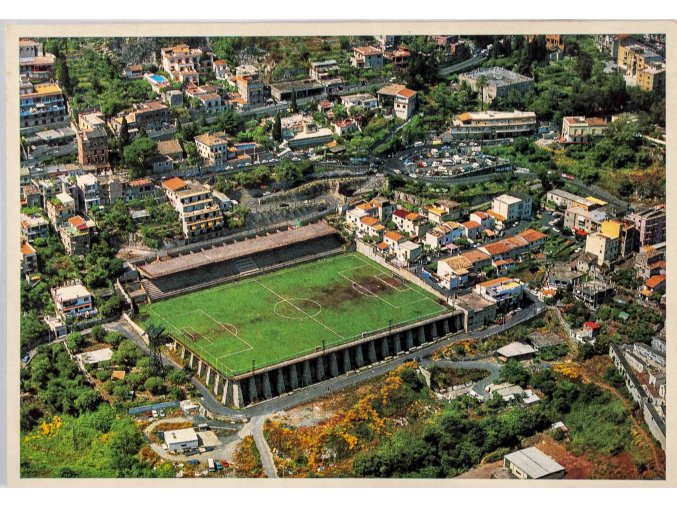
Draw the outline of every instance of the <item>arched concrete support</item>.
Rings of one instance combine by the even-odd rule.
[[[359,368],[365,365],[365,361],[364,361],[362,345],[358,345],[354,348],[355,352],[355,359],[356,367]]]
[[[285,380],[284,379],[283,369],[279,368],[276,375],[277,377],[276,384],[276,388],[278,395],[280,395],[286,392]]]
[[[219,396],[221,392],[222,388],[222,383],[220,375],[217,371],[215,374],[214,383],[214,388],[213,392],[215,396]]]
[[[240,382],[233,382],[232,387],[232,403],[236,408],[240,408],[244,407],[244,403],[242,389]]]
[[[269,399],[272,398],[272,392],[269,374],[268,372],[264,372],[262,376],[262,387],[263,395],[265,399]]]
[[[338,363],[335,352],[331,352],[329,356],[329,368],[331,377],[337,377],[339,374]]]
[[[418,341],[417,345],[421,345],[425,343],[426,339],[426,335],[425,331],[424,326],[419,326],[417,329],[418,337]]]
[[[367,352],[369,363],[373,364],[373,363],[377,362],[377,358],[376,353],[374,341],[373,340],[368,343],[368,350]]]
[[[414,346],[414,337],[412,329],[408,329],[405,334],[405,350],[409,350],[413,348]]]
[[[185,360],[186,350],[185,346],[183,346],[177,342],[176,341],[177,347],[177,354],[179,354],[181,359],[184,360]]]
[[[309,361],[307,360],[303,362],[303,369],[302,386],[305,387],[311,384],[312,384],[312,375]]]
[[[298,376],[297,365],[296,364],[292,364],[289,368],[289,383],[292,391],[298,389],[299,385],[299,380]]]
[[[206,368],[205,384],[208,388],[209,387],[212,381],[212,370],[210,366],[208,364]]]
[[[431,339],[431,341],[438,337],[437,325],[436,322],[434,322],[430,324],[430,326],[429,335]]]
[[[383,358],[384,359],[390,356],[390,352],[389,348],[388,337],[385,337],[381,339],[381,354]]]
[[[342,353],[343,355],[343,369],[346,373],[352,370],[349,349],[344,349]]]
[[[256,385],[255,376],[252,376],[247,379],[248,387],[248,391],[249,403],[253,403],[257,400],[258,396],[257,386]]]
[[[446,335],[450,333],[449,319],[445,318],[442,321],[442,325],[443,335]]]
[[[321,381],[325,379],[324,358],[323,356],[320,356],[316,358],[316,377],[318,381]]]
[[[401,337],[401,333],[396,333],[393,337],[393,352],[395,355],[399,354],[402,350]]]

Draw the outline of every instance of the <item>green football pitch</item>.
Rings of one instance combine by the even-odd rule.
[[[408,282],[361,254],[352,253],[332,257],[263,275],[144,305],[140,309],[138,323],[144,328],[151,324],[162,326],[167,333],[228,377],[274,364],[359,338],[366,334],[437,315],[447,310],[432,294]]]

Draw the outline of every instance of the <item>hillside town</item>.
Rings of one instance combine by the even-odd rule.
[[[557,479],[656,479],[665,478],[666,420],[666,337],[665,34],[434,36],[247,37],[21,39],[20,44],[20,245],[21,259],[22,475],[28,477],[150,477],[387,477]],[[277,329],[251,332],[269,343],[243,368],[230,356],[258,350],[244,327],[270,318],[262,314],[245,321],[214,317],[215,308],[240,304],[217,291],[258,285],[271,291],[272,318],[287,318],[304,348],[275,354]],[[55,467],[44,465],[50,452],[34,443],[48,435],[70,458],[83,451],[59,436],[61,424],[81,425],[100,414],[99,433],[135,442],[102,464],[83,458]],[[186,323],[171,317],[187,311],[201,312]],[[267,286],[274,275],[287,281],[274,290]],[[359,279],[350,272],[367,268],[375,273]],[[483,444],[471,441],[472,432],[482,432]],[[319,275],[335,261],[336,272]]]

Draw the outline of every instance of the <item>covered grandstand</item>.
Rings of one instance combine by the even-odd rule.
[[[293,228],[253,238],[215,246],[174,256],[159,259],[136,266],[143,279],[142,283],[150,300],[154,301],[236,279],[342,252],[344,247],[337,230],[324,222],[320,222],[297,228]]]

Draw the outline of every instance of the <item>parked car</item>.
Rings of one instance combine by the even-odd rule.
[[[152,416],[153,418],[157,418],[159,415],[157,411],[156,410],[152,410]]]
[[[156,437],[161,440],[165,439],[164,438],[164,431],[157,431],[156,433]]]
[[[165,417],[165,414],[164,410],[160,409],[158,412],[160,417]]]
[[[223,470],[224,468],[221,463],[222,462],[218,461],[219,460],[215,461],[216,470],[219,471]]]
[[[208,462],[208,468],[209,472],[213,472],[216,471],[216,467],[213,459],[209,457]]]
[[[191,450],[190,450],[184,453],[185,456],[193,456],[199,454],[199,451],[195,449]]]
[[[227,468],[231,465],[225,460],[220,460],[221,465],[225,468]]]
[[[186,463],[190,465],[196,466],[200,464],[200,460],[196,459],[191,459],[186,462]]]

